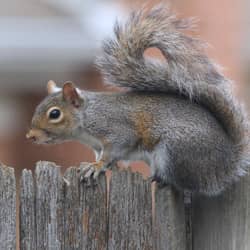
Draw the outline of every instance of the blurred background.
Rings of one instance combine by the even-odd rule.
[[[61,84],[68,80],[74,81],[81,88],[99,91],[103,89],[101,76],[93,65],[95,57],[100,51],[101,40],[112,32],[113,23],[116,18],[123,19],[130,10],[146,3],[153,4],[160,1],[84,0],[12,0],[0,2],[0,161],[15,168],[18,175],[23,168],[33,168],[36,161],[43,160],[53,161],[64,167],[78,164],[82,161],[93,161],[93,154],[91,150],[75,142],[51,146],[33,145],[25,139],[25,134],[28,130],[33,112],[36,106],[46,94],[46,84],[48,80],[52,79]],[[250,2],[246,0],[212,0],[208,1],[202,0],[171,0],[162,2],[170,3],[173,9],[183,17],[195,16],[200,20],[197,32],[200,37],[211,45],[207,53],[224,67],[225,74],[235,81],[235,93],[247,103],[250,90],[250,71],[248,66],[250,59],[250,16],[248,12],[250,8]]]

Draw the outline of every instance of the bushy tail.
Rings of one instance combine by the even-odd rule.
[[[103,45],[104,55],[98,60],[98,64],[104,75],[108,84],[115,86],[128,88],[137,91],[161,92],[177,94],[187,97],[205,107],[213,113],[222,125],[229,136],[239,147],[239,151],[244,150],[246,145],[245,139],[248,138],[247,132],[248,128],[242,107],[236,102],[231,93],[229,80],[225,78],[216,65],[204,54],[202,43],[198,40],[182,33],[182,31],[189,28],[193,23],[189,20],[179,20],[166,9],[160,6],[149,10],[143,10],[133,13],[124,25],[116,23],[114,30],[115,34],[114,38],[106,40]],[[166,59],[166,63],[157,61],[144,57],[144,51],[150,47],[155,47],[159,49]]]

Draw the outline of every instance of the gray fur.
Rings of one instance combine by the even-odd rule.
[[[182,30],[186,29],[192,26],[191,20],[179,20],[167,9],[160,6],[148,11],[144,10],[132,13],[128,21],[124,25],[117,23],[114,30],[115,34],[115,38],[106,40],[103,45],[104,55],[98,59],[98,64],[104,75],[107,83],[116,86],[129,88],[135,91],[163,92],[176,94],[187,98],[191,101],[199,104],[210,111],[220,124],[234,145],[234,151],[236,151],[234,167],[246,170],[249,164],[249,150],[248,125],[243,108],[238,103],[233,96],[230,86],[230,81],[224,77],[217,66],[204,54],[202,43],[198,40],[182,33]],[[144,51],[151,47],[157,47],[166,58],[166,63],[160,63],[144,57]]]
[[[115,29],[115,39],[106,40],[103,45],[104,55],[98,59],[98,64],[104,75],[107,83],[115,86],[124,87],[139,91],[161,92],[172,93],[188,97],[189,99],[199,103],[211,111],[224,127],[228,134],[236,143],[240,143],[245,138],[246,124],[244,114],[241,107],[234,99],[231,93],[229,86],[230,81],[224,77],[215,64],[203,53],[200,41],[184,34],[180,31],[187,28],[191,25],[189,20],[179,20],[166,9],[158,7],[147,12],[144,10],[133,13],[125,25],[116,24]],[[144,50],[151,47],[157,47],[167,59],[165,63],[159,63],[143,57]]]
[[[119,93],[97,93],[82,91],[81,97],[83,101],[80,107],[76,108],[64,100],[60,92],[49,96],[39,105],[33,119],[32,127],[45,130],[52,141],[78,140],[94,148],[98,160],[102,159],[104,163],[103,169],[113,165],[117,160],[144,160],[150,165],[153,177],[164,183],[169,183],[180,189],[185,189],[209,195],[218,194],[234,181],[247,172],[249,164],[249,148],[248,125],[243,109],[233,97],[230,87],[230,83],[204,53],[199,41],[180,32],[190,26],[190,22],[177,19],[167,10],[160,7],[147,11],[143,10],[133,13],[125,25],[115,24],[115,38],[104,41],[104,54],[98,61],[99,66],[104,74],[109,84],[130,89]],[[45,117],[46,111],[50,106],[55,104],[68,114],[67,118],[64,123],[44,128],[40,124],[41,117]],[[144,58],[143,53],[148,47],[158,47],[167,59],[165,63],[160,63]]]
[[[105,137],[108,141],[112,142],[112,149],[110,153],[110,162],[121,160],[145,160],[151,167],[152,175],[158,180],[175,185],[179,189],[188,189],[194,191],[211,195],[218,194],[233,181],[239,176],[239,171],[248,166],[249,162],[248,160],[243,164],[242,159],[243,155],[239,155],[238,148],[227,134],[224,129],[218,122],[211,112],[199,105],[181,97],[165,94],[148,94],[136,92],[129,92],[120,94],[88,93],[89,103],[83,114],[83,126],[93,137]],[[152,150],[145,149],[139,142],[131,117],[131,113],[146,112],[153,114],[152,134],[153,138],[160,138],[160,140]]]

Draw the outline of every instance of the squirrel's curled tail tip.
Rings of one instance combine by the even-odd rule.
[[[203,51],[207,44],[199,39],[185,34],[184,35],[183,30],[190,30],[196,27],[197,20],[193,18],[179,19],[173,14],[168,6],[166,7],[161,4],[149,9],[145,7],[131,13],[127,21],[123,23],[117,21],[114,26],[114,37],[107,39],[103,42],[103,54],[97,60],[97,65],[104,75],[105,83],[112,86],[126,87],[137,90],[162,91],[166,85],[160,83],[169,79],[174,79],[180,90],[183,89],[179,81],[194,79],[209,81],[205,71],[208,70],[217,77],[221,79],[218,67],[207,58]],[[144,53],[146,49],[155,47],[160,50],[166,59],[165,63],[144,57]],[[188,95],[192,94],[192,85],[186,85],[184,89],[190,90]],[[157,87],[152,81],[158,83]],[[202,66],[206,68],[202,70]]]

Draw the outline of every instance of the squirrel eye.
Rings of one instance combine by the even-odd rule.
[[[60,117],[61,113],[59,109],[52,109],[54,110],[50,111],[49,116],[50,119],[58,119]]]
[[[50,108],[47,112],[47,116],[50,122],[53,123],[57,123],[61,121],[63,117],[63,115],[60,109],[56,107],[54,107]]]

